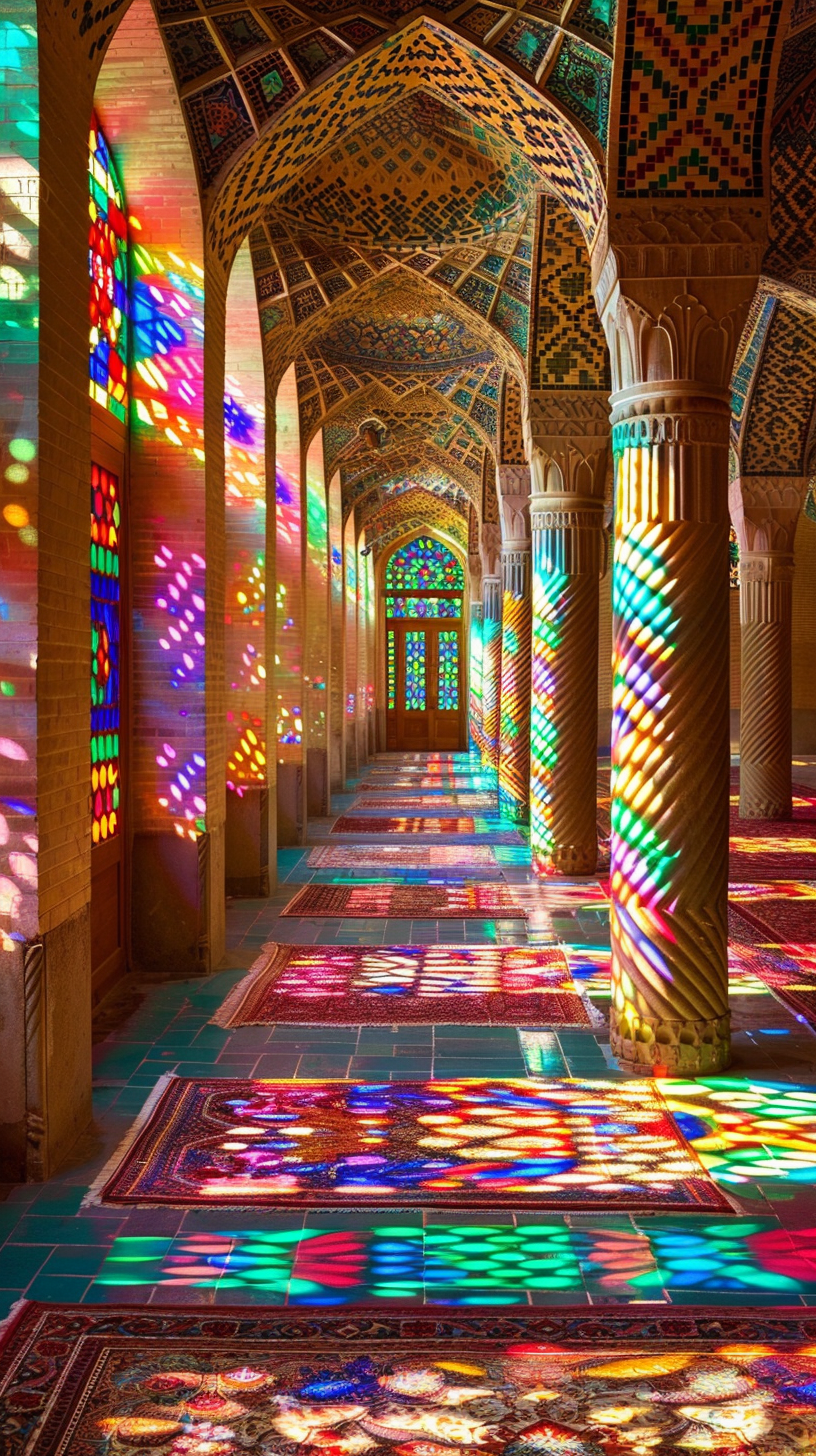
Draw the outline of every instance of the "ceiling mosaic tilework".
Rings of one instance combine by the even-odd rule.
[[[530,360],[530,386],[533,391],[551,389],[611,389],[608,350],[592,292],[590,263],[583,237],[569,211],[551,197],[542,199],[539,235],[539,285],[533,324],[533,341]]]
[[[318,157],[331,152],[343,138],[419,90],[431,92],[480,127],[491,128],[524,155],[550,189],[575,212],[588,239],[592,237],[603,210],[603,193],[598,159],[579,131],[571,129],[557,103],[517,82],[509,71],[497,72],[498,61],[427,18],[415,18],[380,47],[375,44],[337,69],[321,92],[319,108],[294,102],[294,108],[237,161],[222,189],[208,225],[215,254],[227,255],[255,224],[261,210],[276,203]]]
[[[387,366],[393,373],[404,369],[437,372],[442,365],[466,363],[474,366],[492,361],[490,353],[462,324],[441,313],[423,317],[408,312],[389,316],[369,314],[347,318],[322,334],[321,350],[326,359],[339,359],[353,369]]]
[[[800,30],[786,40],[781,52],[774,102],[776,113],[816,68],[816,24],[810,24],[806,29]]]
[[[801,475],[807,472],[816,388],[816,315],[796,310],[779,301],[773,314],[762,354],[762,366],[750,397],[742,444],[742,470],[746,475]]]
[[[784,277],[798,268],[813,269],[816,265],[816,210],[813,206],[812,172],[816,158],[816,77],[801,89],[776,117],[771,137],[771,245],[764,265],[766,270]]]
[[[415,93],[368,121],[305,171],[276,207],[276,216],[319,238],[344,239],[361,247],[408,248],[476,239],[511,222],[526,206],[530,195],[541,179],[520,151],[495,131],[490,134],[429,93]]]
[[[732,376],[731,423],[732,444],[737,448],[746,420],[746,406],[756,378],[762,350],[773,313],[776,307],[776,299],[759,288],[752,301],[739,346]]]
[[[399,25],[415,4],[371,4],[365,17],[346,6],[224,5],[203,0],[158,0],[157,11],[184,107],[202,186],[209,187],[253,136],[258,135],[276,113],[294,101],[300,90],[325,81],[361,52],[368,54],[391,25]],[[504,64],[509,64],[529,83],[554,96],[567,115],[577,118],[603,148],[607,125],[609,81],[608,28],[603,19],[604,0],[581,0],[576,28],[580,41],[561,28],[559,11],[532,4],[512,10],[488,5],[464,5],[438,0],[433,9],[449,13],[448,24]],[[241,99],[245,112],[221,106],[216,92],[203,96],[194,104],[188,93],[218,78],[232,79],[231,97]],[[424,156],[429,147],[422,147],[415,160],[424,171],[427,187],[426,212],[433,216],[433,198],[441,193],[433,163],[442,159]],[[215,129],[220,141],[216,149],[208,144],[208,131]],[[254,68],[246,74],[241,67],[251,59]],[[377,141],[368,161],[376,163]],[[393,137],[394,117],[386,132]],[[450,148],[441,147],[450,164]],[[377,215],[371,196],[371,218]]]
[[[763,130],[770,77],[770,63],[783,0],[715,0],[699,10],[699,20],[689,21],[688,6],[672,5],[656,10],[639,0],[626,0],[619,134],[617,138],[617,171],[614,181],[619,196],[638,197],[725,196],[760,197],[763,190]]]
[[[410,533],[431,532],[446,536],[458,544],[463,551],[467,552],[468,526],[466,519],[440,498],[428,496],[420,500],[418,492],[403,498],[406,502],[414,501],[416,509],[412,511],[406,507],[404,515],[395,513],[393,517],[386,516],[384,512],[367,526],[366,541],[374,546],[375,561],[389,545]]]
[[[521,392],[518,382],[509,374],[505,381],[500,449],[499,458],[502,464],[526,465],[526,455],[524,447]]]

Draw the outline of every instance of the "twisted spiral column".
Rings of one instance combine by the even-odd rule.
[[[611,1047],[626,1069],[637,1072],[710,1073],[726,1066],[730,1057],[726,946],[729,795],[729,598],[727,480],[729,401],[727,391],[679,382],[636,386],[612,396],[617,509],[613,589],[613,697],[611,890],[612,976]]]
[[[482,639],[482,728],[484,741],[482,751],[484,765],[496,769],[498,760],[500,717],[501,628],[502,594],[500,577],[487,576],[482,580],[483,604]]]
[[[743,553],[740,560],[741,677],[740,758],[740,818],[790,820],[792,816],[792,586],[794,562],[792,552]]]
[[[500,685],[500,734],[498,768],[498,795],[502,813],[516,822],[526,823],[529,815],[530,717],[532,616],[530,553],[530,543],[524,542],[502,550],[503,592]]]
[[[470,749],[481,754],[483,734],[482,729],[482,601],[473,601],[471,605],[469,650],[469,708],[468,712]]]
[[[597,864],[597,714],[599,626],[599,585],[603,555],[603,501],[588,497],[549,494],[531,499],[531,521],[533,537],[533,629],[531,727],[531,841],[533,870],[538,874],[591,875]]]

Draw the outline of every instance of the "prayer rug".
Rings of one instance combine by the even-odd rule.
[[[363,794],[354,801],[349,811],[351,815],[399,810],[405,811],[421,809],[423,814],[433,813],[448,814],[451,809],[462,810],[480,810],[488,812],[497,808],[497,798],[495,794],[478,792],[446,793],[387,796],[376,794]]]
[[[330,832],[334,835],[352,835],[365,836],[378,835],[416,837],[449,835],[461,839],[486,838],[490,843],[519,844],[525,841],[517,829],[500,827],[483,816],[476,818],[470,815],[453,817],[420,816],[400,817],[381,817],[358,814],[340,816],[334,823]]]
[[[496,791],[490,785],[485,786],[468,778],[447,779],[440,781],[425,779],[418,779],[410,783],[403,779],[394,779],[388,778],[381,781],[367,779],[354,786],[356,792],[381,792],[398,793],[412,796],[426,792],[435,791],[448,793],[469,792],[485,792],[490,794],[492,800],[496,801]]]
[[[311,849],[306,862],[309,868],[358,869],[362,867],[382,869],[388,867],[398,870],[452,868],[469,872],[476,868],[495,871],[498,863],[493,847],[487,845],[412,845],[371,843],[367,845],[332,845]]]
[[[592,1026],[591,1014],[571,978],[567,959],[561,947],[429,945],[421,946],[305,946],[270,943],[263,950],[245,978],[233,989],[213,1019],[223,1027],[283,1022],[299,1024],[467,1024]]]
[[[526,912],[509,885],[498,883],[457,885],[333,885],[309,884],[301,888],[281,912],[281,916],[393,919],[524,919]]]
[[[337,1080],[289,1081],[169,1077],[123,1151],[118,1152],[98,1181],[102,1202],[112,1204],[340,1208],[383,1207],[497,1208],[584,1211],[733,1210],[679,1130],[666,1107],[656,1083],[642,1079],[623,1082],[547,1079],[459,1079],[375,1083]]]
[[[97,1306],[25,1303],[8,1331],[0,1353],[0,1439],[4,1456],[93,1456],[141,1451],[169,1456],[266,1456],[270,1453],[365,1452],[373,1456],[454,1456],[457,1451],[483,1451],[492,1456],[600,1456],[632,1452],[668,1456],[697,1451],[805,1456],[816,1448],[816,1407],[812,1399],[816,1322],[807,1308],[575,1307],[518,1311],[425,1310],[327,1311],[317,1308]]]
[[[732,801],[730,815],[730,837],[729,880],[736,883],[777,881],[816,880],[816,811],[808,804],[803,807],[794,806],[792,819],[787,822],[739,819],[738,804]]]
[[[747,909],[741,900],[733,900],[729,918],[732,938],[738,938],[748,949],[755,973],[768,988],[801,1019],[816,1029],[816,887],[795,885],[796,889],[810,890],[811,895],[793,902],[808,908],[805,912],[808,922],[808,939],[800,941],[780,937],[778,924],[769,935],[768,925],[773,923],[773,911],[765,908],[774,903],[770,896]],[[759,887],[739,887],[741,891]],[[761,887],[775,890],[780,886]]]
[[[782,880],[760,884],[732,884],[729,889],[729,901],[734,910],[760,932],[769,943],[779,945],[791,942],[799,944],[816,944],[816,884]]]

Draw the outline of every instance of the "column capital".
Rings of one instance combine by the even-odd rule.
[[[614,392],[619,395],[668,390],[673,386],[728,393],[736,351],[759,277],[757,273],[702,279],[653,277],[618,282],[603,303],[603,320],[610,348]]]
[[[604,497],[608,451],[610,435],[608,394],[604,391],[553,390],[530,394],[525,421],[525,435],[530,456],[533,494],[556,493],[576,493]]]
[[[753,553],[792,552],[798,517],[807,494],[809,476],[768,475],[762,476],[740,474],[729,484],[729,507],[732,521],[739,544],[741,557]]]

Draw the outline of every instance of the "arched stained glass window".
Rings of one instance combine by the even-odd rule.
[[[119,751],[120,715],[120,549],[121,521],[120,481],[113,473],[96,464],[91,465],[91,733],[92,837],[94,845],[115,836],[120,828],[120,774]]]
[[[127,286],[128,242],[126,209],[124,195],[104,136],[95,114],[92,118],[89,142],[89,203],[90,343],[90,397],[124,423],[126,419],[128,336]]]
[[[464,585],[464,574],[460,564],[452,552],[440,542],[428,536],[421,536],[394,552],[387,565],[385,580],[386,589],[406,590],[443,590],[462,589]]]

